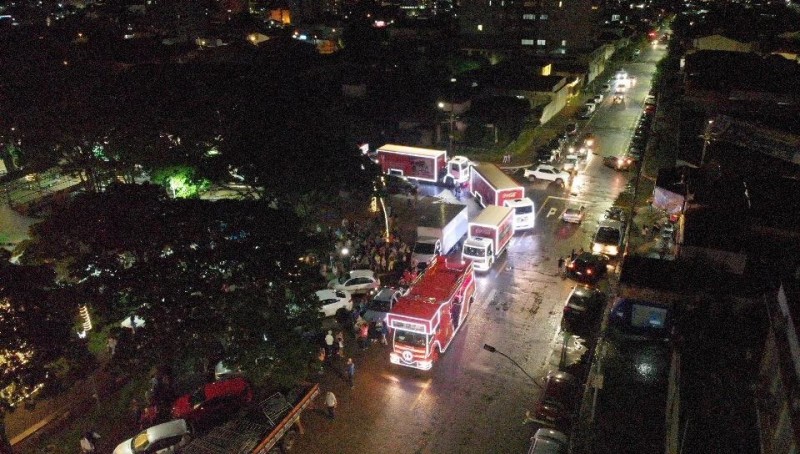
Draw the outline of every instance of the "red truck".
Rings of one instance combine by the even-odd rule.
[[[462,258],[472,262],[475,270],[482,271],[488,270],[496,260],[506,249],[514,233],[514,212],[511,208],[493,205],[489,205],[468,223],[468,239],[463,243]]]
[[[474,300],[475,288],[474,272],[471,264],[438,256],[408,291],[392,308],[387,317],[387,321],[392,332],[392,351],[390,355],[390,363],[429,371],[440,355],[446,351],[454,337],[467,318],[471,306]]]
[[[377,159],[383,173],[430,183],[442,183],[452,185],[465,183],[469,178],[471,161],[462,156],[456,156],[448,160],[447,151],[390,144],[386,144],[377,149]]]

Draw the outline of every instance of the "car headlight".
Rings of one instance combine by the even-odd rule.
[[[602,245],[598,243],[596,243],[592,245],[592,250],[594,253],[598,253],[602,251]]]

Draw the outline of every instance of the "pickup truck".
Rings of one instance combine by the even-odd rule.
[[[287,394],[275,393],[255,406],[245,411],[238,417],[221,426],[216,427],[206,434],[195,439],[181,450],[181,454],[217,454],[240,453],[265,454],[273,452],[286,452],[291,450],[297,437],[304,432],[300,419],[301,413],[309,407],[320,392],[318,383],[299,387]]]

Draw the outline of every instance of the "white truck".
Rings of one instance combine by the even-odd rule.
[[[471,260],[476,271],[485,271],[489,269],[500,255],[505,251],[514,233],[514,211],[510,208],[493,205],[489,205],[469,222],[469,235],[463,246],[462,253],[462,260]]]
[[[468,221],[468,209],[466,205],[439,203],[441,204],[418,205],[418,225],[416,230],[417,236],[412,253],[411,261],[414,267],[426,267],[435,256],[446,255],[467,235]]]
[[[434,184],[441,183],[448,185],[461,185],[469,180],[471,162],[463,156],[454,156],[448,160],[447,151],[390,144],[386,144],[377,149],[377,161],[383,173]]]

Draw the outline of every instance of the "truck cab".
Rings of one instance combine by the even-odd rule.
[[[514,231],[533,229],[535,225],[535,207],[533,201],[528,197],[505,201],[505,206],[514,210]]]
[[[447,171],[445,177],[445,184],[454,185],[460,185],[469,181],[470,171],[472,163],[469,159],[463,156],[455,156],[449,160],[447,166]]]

